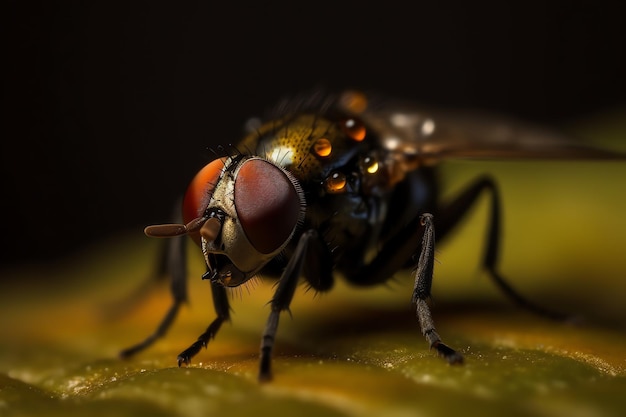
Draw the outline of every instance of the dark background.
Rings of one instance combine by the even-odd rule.
[[[208,157],[207,146],[238,141],[243,121],[267,108],[284,95],[321,84],[332,88],[355,87],[372,89],[442,107],[476,107],[557,125],[625,104],[626,17],[620,2],[598,1],[544,5],[519,0],[485,7],[471,2],[448,6],[416,1],[412,6],[358,2],[329,5],[307,1],[274,7],[207,2],[131,1],[40,2],[4,1],[1,14],[3,34],[2,144],[1,263],[7,265],[69,255],[85,244],[132,229],[140,233],[145,225],[167,221],[173,201]]]

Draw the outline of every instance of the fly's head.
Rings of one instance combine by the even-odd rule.
[[[269,261],[280,253],[290,241],[299,225],[303,221],[305,206],[303,193],[297,180],[286,170],[263,158],[239,155],[239,156],[214,160],[201,169],[189,185],[183,201],[183,224],[148,226],[145,231],[148,236],[167,237],[187,234],[201,247],[208,269],[203,277],[230,287],[236,287],[249,280]]]

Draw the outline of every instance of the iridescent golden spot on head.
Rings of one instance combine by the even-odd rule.
[[[344,192],[347,184],[347,180],[346,175],[340,172],[335,171],[328,176],[325,181],[325,187],[327,192],[335,194]]]
[[[318,138],[313,144],[312,149],[315,154],[319,157],[325,158],[331,155],[332,149],[332,144],[328,139],[324,138]]]
[[[344,133],[351,139],[357,142],[362,142],[366,135],[366,129],[362,122],[355,118],[348,118],[341,121],[340,125]]]

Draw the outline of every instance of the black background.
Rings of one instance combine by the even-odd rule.
[[[333,3],[297,2],[274,6],[219,2],[128,1],[43,2],[5,1],[1,14],[3,34],[2,150],[1,259],[3,265],[66,256],[85,244],[123,231],[142,230],[145,225],[168,220],[173,201],[200,166],[208,160],[207,146],[237,142],[244,120],[263,111],[284,95],[317,86],[369,88],[439,106],[483,108],[548,124],[559,124],[625,104],[626,17],[620,2],[536,3],[517,1],[488,5],[468,3],[449,5],[433,2],[398,3],[338,2]]]

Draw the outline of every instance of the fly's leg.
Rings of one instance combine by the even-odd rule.
[[[416,312],[423,334],[429,343],[430,347],[436,349],[439,355],[443,357],[451,364],[463,363],[463,356],[442,342],[435,328],[434,324],[427,301],[430,298],[434,264],[435,233],[433,223],[433,216],[427,213],[420,217],[420,222],[424,229],[422,240],[422,246],[416,270],[414,287],[412,300],[416,307]]]
[[[187,301],[187,289],[186,278],[187,274],[186,259],[186,237],[182,236],[169,239],[166,244],[165,259],[164,263],[167,267],[171,280],[170,290],[173,298],[172,303],[161,322],[155,331],[141,342],[123,350],[118,354],[122,358],[128,358],[145,349],[151,345],[158,339],[164,336],[176,317],[181,305]]]
[[[268,381],[272,379],[271,362],[272,351],[278,326],[280,313],[285,310],[289,311],[289,306],[293,298],[297,284],[302,273],[304,263],[309,261],[311,248],[315,248],[315,242],[319,239],[316,230],[310,230],[302,234],[294,253],[282,274],[270,304],[271,310],[262,338],[260,350],[260,358],[259,381]]]
[[[375,285],[385,281],[396,272],[404,267],[408,259],[412,258],[419,246],[421,236],[421,248],[415,274],[415,281],[412,299],[416,306],[416,314],[423,334],[432,348],[450,364],[459,364],[463,362],[463,357],[460,353],[443,343],[435,328],[428,303],[430,299],[434,265],[435,235],[432,214],[424,214],[416,216],[384,245],[374,259],[368,264],[346,274],[346,278],[355,284],[364,285]]]
[[[437,218],[438,229],[442,236],[446,234],[458,224],[466,215],[479,197],[485,192],[489,191],[491,195],[491,202],[489,222],[487,233],[487,245],[482,265],[487,271],[494,282],[505,295],[519,306],[541,316],[555,320],[562,321],[569,320],[570,316],[539,305],[520,295],[504,278],[497,270],[497,264],[500,246],[500,232],[501,214],[500,201],[498,189],[493,180],[487,177],[482,177],[473,183],[450,203],[441,210]]]
[[[223,323],[230,320],[230,310],[226,288],[217,282],[211,281],[212,294],[214,306],[217,316],[207,328],[205,332],[201,334],[195,342],[188,348],[179,354],[177,359],[179,368],[182,365],[188,365],[193,357],[199,352],[201,348],[206,348],[210,340],[214,338]]]
[[[149,294],[151,290],[167,278],[171,278],[168,272],[167,256],[168,250],[168,245],[164,241],[159,246],[159,251],[155,265],[154,271],[148,275],[144,281],[123,299],[110,302],[103,306],[103,315],[109,319],[116,319],[120,317],[125,316],[135,307],[141,303]]]

